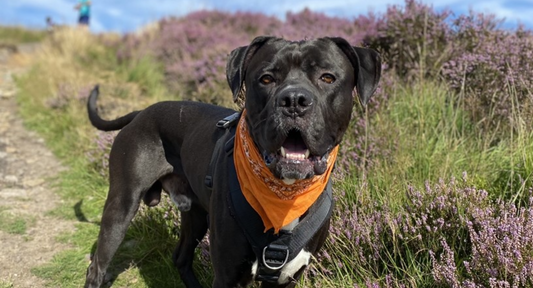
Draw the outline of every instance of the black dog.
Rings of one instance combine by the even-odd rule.
[[[160,102],[140,111],[136,111],[112,121],[103,120],[97,115],[96,100],[99,91],[95,89],[91,94],[88,105],[89,118],[96,128],[107,131],[122,129],[115,139],[110,155],[110,187],[102,218],[96,251],[87,272],[85,287],[100,287],[109,264],[142,200],[148,205],[158,205],[162,189],[169,193],[182,212],[181,235],[173,258],[186,287],[201,287],[192,269],[194,249],[210,228],[210,248],[215,277],[213,287],[245,287],[255,280],[263,281],[263,287],[293,287],[314,254],[320,249],[326,238],[329,226],[329,213],[320,223],[302,249],[291,256],[291,260],[276,267],[277,276],[259,278],[258,264],[265,260],[257,256],[252,245],[229,204],[230,174],[226,168],[227,156],[211,161],[217,141],[226,134],[225,129],[216,128],[218,121],[234,114],[233,110],[196,102]],[[378,53],[370,49],[354,47],[342,38],[322,38],[314,40],[294,42],[272,37],[258,37],[248,46],[238,48],[231,53],[226,69],[228,82],[235,99],[245,96],[245,122],[253,143],[274,177],[288,184],[324,174],[327,156],[340,142],[349,124],[354,102],[354,88],[364,105],[376,89],[381,74],[381,61]],[[211,169],[212,185],[204,183]],[[308,218],[313,213],[310,209],[302,218]]]

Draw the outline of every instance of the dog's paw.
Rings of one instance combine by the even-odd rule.
[[[171,199],[173,203],[177,206],[178,210],[185,212],[190,210],[192,202],[190,198],[184,195],[177,195],[171,194]]]

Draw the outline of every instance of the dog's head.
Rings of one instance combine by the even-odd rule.
[[[258,37],[249,45],[235,49],[230,55],[226,70],[228,82],[232,90],[235,101],[244,91],[245,95],[246,122],[251,135],[266,164],[277,178],[290,180],[305,179],[325,173],[328,155],[335,146],[339,144],[349,124],[354,101],[353,92],[355,88],[362,104],[365,105],[377,87],[381,71],[381,61],[378,53],[370,49],[354,47],[342,38],[321,38],[313,40],[292,42],[273,37]]]

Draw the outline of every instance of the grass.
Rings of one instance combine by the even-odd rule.
[[[53,151],[70,169],[60,174],[59,193],[66,203],[53,212],[55,216],[79,220],[76,231],[61,236],[61,240],[71,243],[74,248],[60,253],[48,264],[33,271],[55,287],[81,287],[88,264],[87,255],[94,251],[100,217],[107,190],[107,179],[101,175],[103,166],[90,161],[88,154],[102,155],[96,143],[97,134],[86,119],[85,98],[91,86],[99,82],[102,91],[101,104],[104,117],[110,118],[167,98],[161,66],[149,57],[126,63],[119,63],[113,56],[115,52],[94,36],[73,30],[59,32],[43,44],[43,49],[36,55],[33,69],[25,76],[17,80],[20,90],[18,101],[27,126],[39,132]],[[505,199],[525,206],[529,196],[527,188],[532,186],[533,160],[533,134],[530,127],[517,125],[515,130],[507,134],[498,134],[480,130],[461,107],[461,98],[448,91],[444,86],[431,81],[422,81],[412,85],[396,84],[387,102],[369,122],[367,139],[379,139],[377,146],[391,153],[375,156],[371,166],[362,168],[355,167],[338,177],[335,189],[340,198],[337,208],[359,209],[361,217],[377,211],[393,211],[392,215],[398,215],[406,211],[411,196],[407,191],[412,188],[423,191],[428,183],[438,183],[440,179],[461,178],[465,171],[469,177],[466,184],[488,191],[491,199]],[[378,239],[384,248],[381,259],[371,268],[355,262],[354,248],[340,236],[335,244],[330,238],[326,246],[335,261],[317,261],[310,275],[305,276],[299,287],[351,287],[355,284],[364,285],[370,280],[379,283],[388,283],[388,275],[393,275],[402,280],[392,280],[396,286],[402,284],[411,287],[430,287],[434,285],[431,273],[431,262],[426,251],[441,244],[438,235],[417,246],[413,245],[417,240],[400,241],[390,219],[391,232]],[[181,282],[171,262],[171,254],[179,236],[176,226],[179,216],[175,209],[165,201],[163,205],[153,208],[143,208],[132,224],[124,242],[115,258],[110,272],[119,276],[113,287],[181,287]],[[205,285],[209,285],[212,275],[209,267],[197,261],[196,267]],[[465,238],[463,231],[453,231],[452,235]],[[520,115],[517,111],[514,116],[516,123],[520,123]],[[459,209],[464,209],[468,203],[458,203]],[[340,221],[342,215],[337,213],[335,220]],[[467,254],[458,256],[459,262]]]
[[[423,246],[410,244],[411,240],[398,240],[401,226],[395,222],[395,217],[412,214],[409,189],[427,190],[426,186],[453,178],[461,179],[464,172],[468,180],[460,187],[474,187],[488,191],[489,197],[493,201],[500,199],[526,207],[530,202],[533,171],[531,164],[533,137],[532,130],[522,126],[506,135],[482,132],[461,108],[457,97],[442,86],[433,82],[423,81],[407,87],[401,85],[391,93],[388,104],[371,122],[368,132],[371,139],[379,139],[378,144],[385,151],[393,151],[384,155],[378,154],[372,161],[372,165],[341,174],[338,190],[342,192],[339,206],[357,211],[359,218],[376,216],[387,217],[385,229],[372,236],[379,239],[379,259],[370,269],[367,261],[354,256],[355,247],[342,236],[329,245],[330,255],[336,255],[330,263],[341,263],[330,267],[335,275],[354,275],[351,279],[358,285],[366,285],[369,278],[388,287],[402,285],[409,287],[434,287],[428,250],[439,251],[442,247],[440,242],[444,237],[458,249],[456,257],[458,266],[470,258],[468,246],[460,242],[469,240],[465,224],[459,229],[444,234],[423,236]],[[460,211],[457,218],[468,218],[468,201],[460,201],[453,206]],[[416,211],[430,218],[435,208],[428,206]],[[402,280],[398,282],[385,279],[387,275],[393,275]],[[517,112],[512,116],[519,124],[521,115]],[[448,212],[433,217],[446,217]],[[340,278],[338,283],[346,283],[346,279]],[[498,143],[493,142],[494,138],[499,138]],[[446,197],[440,194],[435,197]]]
[[[459,177],[465,172],[473,177],[472,181],[477,187],[491,191],[494,198],[511,198],[516,201],[523,200],[525,186],[530,188],[533,170],[531,165],[533,134],[525,126],[508,136],[496,135],[480,131],[461,108],[454,95],[441,85],[430,82],[421,82],[409,87],[401,87],[395,90],[386,108],[377,115],[370,125],[369,132],[382,141],[382,148],[393,152],[385,157],[377,156],[372,167],[363,171],[366,178],[362,179],[358,173],[350,173],[343,184],[361,188],[364,180],[367,185],[363,194],[384,199],[396,199],[395,194],[408,186],[423,187],[426,181],[434,182],[442,178]],[[493,143],[496,137],[501,137],[497,143]]]
[[[18,100],[26,126],[41,133],[52,150],[70,169],[62,173],[58,185],[59,193],[66,203],[51,213],[56,216],[80,221],[75,232],[62,235],[61,240],[72,244],[77,248],[60,253],[48,264],[33,270],[35,274],[49,280],[50,285],[57,287],[82,287],[88,262],[86,255],[94,251],[99,222],[107,190],[107,182],[87,157],[87,153],[95,150],[97,145],[94,140],[96,133],[86,118],[85,105],[86,98],[76,99],[76,95],[87,87],[87,83],[101,83],[102,102],[112,106],[122,106],[116,114],[120,114],[135,106],[142,107],[163,97],[164,90],[160,82],[163,78],[156,68],[158,66],[146,60],[121,66],[117,63],[110,65],[110,51],[103,48],[94,36],[67,30],[55,33],[54,38],[43,44],[42,51],[36,56],[34,68],[27,74],[17,80],[20,90]],[[118,287],[179,287],[180,283],[170,257],[178,238],[171,219],[162,220],[162,209],[171,209],[165,206],[152,209],[144,209],[132,224],[123,246],[115,258],[112,273],[120,273],[120,277],[114,284]],[[111,112],[107,117],[114,117]]]
[[[43,30],[31,30],[23,27],[11,26],[0,26],[0,44],[21,44],[26,43],[39,42],[43,40],[46,36],[47,32]]]
[[[34,220],[30,218],[18,215],[14,215],[7,212],[10,210],[0,209],[0,230],[4,231],[8,233],[13,234],[24,235],[26,232],[28,227]]]
[[[4,281],[0,281],[0,288],[12,288],[15,286],[10,282]]]

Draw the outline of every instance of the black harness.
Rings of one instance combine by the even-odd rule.
[[[334,206],[332,195],[331,181],[328,182],[325,190],[302,217],[300,217],[299,222],[292,230],[280,230],[279,234],[274,234],[273,228],[265,232],[263,223],[260,217],[247,201],[241,191],[236,172],[233,159],[233,149],[236,125],[240,117],[240,113],[236,113],[217,122],[217,127],[225,129],[225,133],[216,143],[208,172],[205,178],[205,184],[211,189],[213,185],[212,175],[216,164],[221,156],[230,157],[229,161],[221,161],[226,164],[230,192],[227,200],[232,215],[239,224],[247,238],[258,260],[258,267],[255,280],[259,281],[276,282],[284,265],[294,259],[330,217]]]

